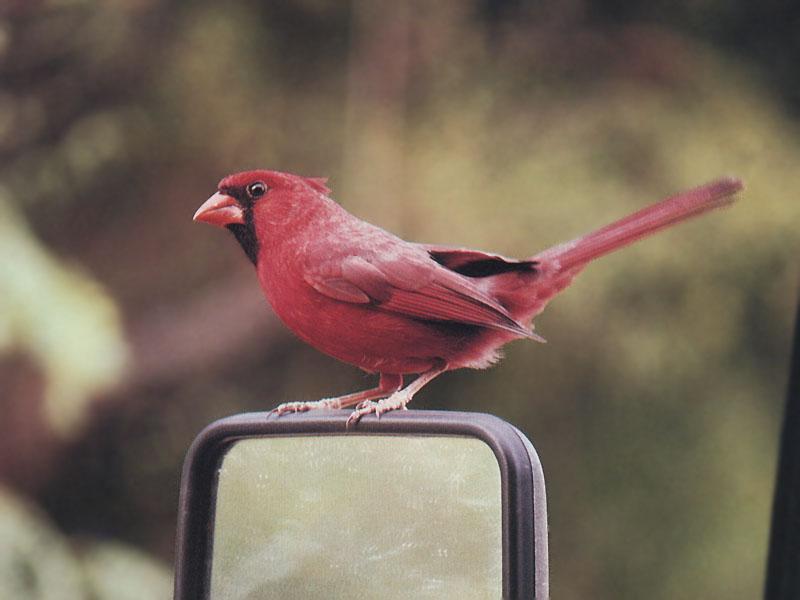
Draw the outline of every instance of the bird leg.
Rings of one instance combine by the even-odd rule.
[[[447,365],[443,362],[434,368],[419,375],[420,376],[403,389],[396,391],[390,395],[376,402],[371,399],[366,399],[359,404],[349,417],[347,421],[347,426],[355,425],[363,416],[373,413],[379,418],[381,414],[394,410],[403,409],[405,410],[408,404],[419,390],[436,377],[447,370]]]
[[[403,376],[398,374],[381,373],[379,382],[377,387],[366,390],[337,397],[324,399],[318,401],[296,402],[289,402],[281,404],[269,412],[278,416],[288,413],[294,413],[320,409],[332,410],[350,407],[364,402],[386,397],[391,395],[402,387]]]

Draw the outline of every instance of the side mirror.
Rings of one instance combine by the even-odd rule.
[[[189,450],[182,475],[176,562],[175,599],[348,598],[548,598],[548,579],[546,504],[543,471],[533,446],[519,430],[500,419],[486,414],[428,411],[396,411],[376,418],[364,418],[355,429],[345,429],[348,411],[309,413],[275,418],[261,412],[217,420],[200,433]]]

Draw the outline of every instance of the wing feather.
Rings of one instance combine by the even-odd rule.
[[[512,318],[505,308],[464,277],[445,268],[426,256],[415,256],[395,256],[388,258],[368,260],[360,256],[349,256],[336,265],[329,264],[315,270],[316,275],[307,275],[306,279],[317,291],[337,300],[362,303],[367,296],[373,304],[381,309],[425,320],[459,323],[509,331],[529,338],[533,333]]]
[[[421,245],[429,254],[433,260],[450,270],[465,276],[481,278],[509,272],[529,272],[537,270],[538,262],[530,259],[522,260],[510,258],[497,254],[464,248],[451,247],[425,244]]]

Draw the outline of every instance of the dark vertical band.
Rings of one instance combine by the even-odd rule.
[[[791,372],[785,410],[785,414],[780,446],[780,452],[774,500],[765,589],[765,600],[795,600],[800,597],[800,304],[798,306],[791,363]]]

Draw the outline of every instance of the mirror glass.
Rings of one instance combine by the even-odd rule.
[[[500,598],[502,594],[502,517],[500,469],[492,449],[478,438],[452,436],[362,435],[246,438],[235,442],[225,454],[219,472],[213,536],[211,600],[374,598]]]

